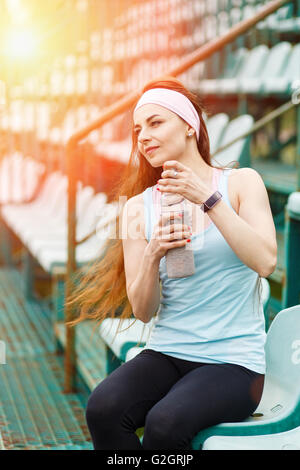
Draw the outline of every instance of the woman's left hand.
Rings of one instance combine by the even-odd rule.
[[[194,204],[201,204],[207,200],[212,194],[212,189],[205,184],[198,175],[197,175],[189,168],[177,161],[171,161],[171,160],[164,163],[163,168],[164,170],[161,175],[161,179],[157,180],[158,188],[162,193],[167,192],[179,194]],[[176,175],[174,169],[177,173]]]

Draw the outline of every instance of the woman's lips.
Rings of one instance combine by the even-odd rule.
[[[158,146],[154,147],[150,147],[150,148],[146,150],[147,155],[149,155],[153,153],[158,147]]]

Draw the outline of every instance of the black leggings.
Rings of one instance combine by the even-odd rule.
[[[89,398],[86,411],[86,417],[95,450],[182,449],[191,449],[191,440],[201,429],[223,422],[236,422],[244,420],[254,412],[261,398],[264,380],[264,376],[239,365],[227,364],[206,364],[178,359],[146,348],[129,362],[123,364],[113,372],[96,387]],[[144,436],[142,445],[135,431],[139,428],[144,426]]]

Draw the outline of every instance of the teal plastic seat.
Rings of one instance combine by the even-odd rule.
[[[269,77],[264,86],[264,92],[270,94],[289,94],[293,92],[296,88],[300,86],[300,44],[293,47],[289,57],[287,65],[283,72],[280,76],[274,77]]]
[[[263,67],[261,72],[257,75],[250,77],[246,77],[241,80],[239,87],[239,91],[245,94],[257,94],[264,93],[264,88],[269,79],[276,77],[280,77],[287,65],[292,46],[289,42],[281,42],[275,46],[271,48],[266,61]]]
[[[250,167],[251,165],[249,143],[250,145],[250,137],[239,140],[226,149],[215,155],[212,159],[212,164],[215,166],[228,166],[231,161],[238,161],[241,167]],[[224,133],[220,143],[220,147],[225,145],[242,134],[250,130],[254,122],[253,117],[247,114],[235,118],[229,123]]]
[[[238,74],[239,70],[242,66],[246,60],[248,55],[248,50],[245,48],[240,48],[233,53],[227,54],[226,61],[223,71],[220,77],[213,79],[206,79],[200,80],[198,87],[198,91],[203,94],[206,95],[210,94],[219,95],[222,90],[222,83],[232,79]]]
[[[266,371],[264,388],[261,401],[253,415],[242,422],[232,423],[222,423],[200,431],[194,438],[192,442],[193,449],[199,449],[208,437],[213,436],[250,436],[270,434],[288,431],[300,425],[300,304],[283,310],[277,314],[268,331],[265,348],[266,354]]]
[[[245,55],[245,59],[242,63],[237,72],[237,73],[230,78],[225,78],[219,82],[219,89],[221,94],[237,94],[240,90],[240,85],[243,80],[256,77],[260,75],[265,63],[267,57],[269,53],[269,48],[265,45],[259,45],[254,48]]]
[[[208,119],[206,124],[210,142],[210,150],[213,154],[218,147],[221,140],[226,127],[228,125],[229,119],[228,115],[224,113],[220,113],[214,116],[213,116]]]
[[[212,436],[205,441],[201,450],[300,450],[300,426],[287,432],[285,432],[274,434],[251,436]]]

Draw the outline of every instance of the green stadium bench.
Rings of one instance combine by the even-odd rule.
[[[238,161],[241,167],[251,167],[250,148],[250,136],[239,140],[226,149],[216,154],[212,159],[212,165],[216,166],[220,165],[227,166],[233,161]],[[253,117],[247,114],[245,114],[230,121],[223,134],[219,147],[224,146],[234,139],[247,132],[252,128],[254,121]]]
[[[208,438],[203,445],[202,450],[300,450],[300,426],[294,429],[280,433],[254,436],[213,436]]]
[[[241,436],[270,434],[287,431],[300,425],[300,305],[295,305],[278,313],[274,319],[268,331],[265,348],[266,354],[266,373],[263,394],[259,405],[253,415],[242,422],[236,423],[223,423],[203,430],[195,436],[192,442],[192,449],[200,449],[207,438],[211,436]]]

